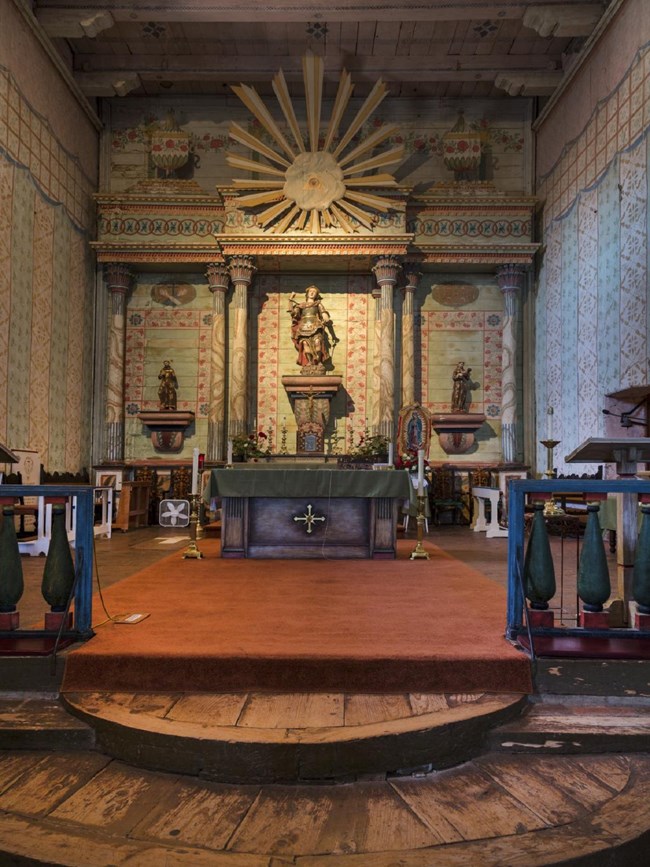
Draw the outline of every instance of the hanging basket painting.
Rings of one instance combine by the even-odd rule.
[[[167,177],[187,163],[190,153],[190,135],[176,125],[174,118],[170,115],[164,127],[151,133],[151,160],[156,167],[164,173]]]
[[[443,161],[448,169],[461,176],[477,172],[481,163],[483,134],[479,130],[467,129],[462,111],[454,127],[442,136],[443,148]]]

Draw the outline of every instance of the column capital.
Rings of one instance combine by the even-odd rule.
[[[104,265],[104,279],[108,289],[112,293],[117,293],[126,294],[131,285],[132,272],[129,266],[125,263],[108,263]]]
[[[244,284],[247,288],[251,284],[254,272],[257,270],[253,257],[244,255],[230,257],[228,264],[228,269],[233,283],[241,285]]]
[[[523,289],[526,270],[526,266],[512,263],[497,266],[496,273],[497,280],[500,290],[505,293],[517,291]]]
[[[389,284],[393,286],[397,283],[398,273],[402,269],[402,265],[395,256],[390,255],[379,257],[372,269],[373,272],[379,285]]]
[[[403,291],[413,293],[418,288],[420,280],[423,275],[419,268],[419,263],[415,262],[404,262],[402,266],[403,272],[406,279],[406,284],[403,288]]]
[[[215,263],[208,263],[206,267],[206,272],[208,279],[208,284],[209,290],[213,293],[219,291],[225,293],[228,289],[230,281],[230,275],[229,270],[224,262],[217,262]]]

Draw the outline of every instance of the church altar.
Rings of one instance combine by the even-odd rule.
[[[410,481],[406,471],[386,471],[330,469],[319,467],[311,469],[279,467],[271,465],[248,465],[242,467],[213,469],[204,495],[206,499],[222,498],[221,556],[235,558],[338,559],[393,559],[396,555],[396,528],[400,504],[410,496]]]

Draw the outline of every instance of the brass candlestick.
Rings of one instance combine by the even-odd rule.
[[[419,559],[430,559],[429,555],[423,547],[423,540],[425,520],[425,496],[418,494],[417,499],[418,503],[416,523],[417,523],[417,539],[416,546],[410,556],[410,560]]]
[[[190,497],[191,508],[190,517],[190,523],[192,540],[182,555],[183,559],[202,559],[203,555],[197,545],[197,541],[202,535],[202,529],[199,528],[199,522],[198,518],[199,510],[199,494],[192,494]]]
[[[554,463],[553,457],[555,448],[560,442],[550,438],[539,442],[547,449],[547,468],[543,475],[548,479],[555,478]],[[544,505],[544,517],[552,517],[561,516],[565,514],[564,510],[557,504],[552,496]]]

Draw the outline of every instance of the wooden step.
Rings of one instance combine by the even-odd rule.
[[[110,755],[136,765],[196,775],[226,782],[254,781],[258,782],[356,779],[369,775],[386,775],[419,769],[444,768],[467,760],[483,751],[489,729],[523,712],[528,697],[520,695],[468,694],[268,694],[253,693],[215,694],[67,693],[62,697],[67,707],[95,729],[99,746]]]
[[[562,701],[559,697],[548,698],[544,701],[532,704],[525,715],[518,719],[509,721],[491,731],[489,737],[490,746],[494,750],[537,753],[544,752],[569,754],[588,753],[607,753],[645,751],[650,750],[650,699],[640,699],[632,703],[611,702],[599,704],[568,698]]]
[[[636,696],[642,697],[650,695],[650,661],[646,660],[537,658],[534,668],[535,690],[541,694],[572,695],[590,695],[631,697]]]
[[[647,863],[648,801],[650,794],[650,756],[509,756],[493,753],[455,768],[423,776],[341,785],[226,785],[172,774],[138,770],[94,752],[48,754],[16,751],[0,753],[0,864],[38,863],[71,867],[146,865],[176,865],[180,867],[405,867],[491,867],[579,863],[581,867],[619,864],[631,867]]]
[[[0,749],[44,749],[48,750],[69,749],[92,749],[95,745],[95,732],[89,725],[66,711],[59,700],[53,696],[32,696],[22,695],[11,698],[5,693],[0,699]]]

